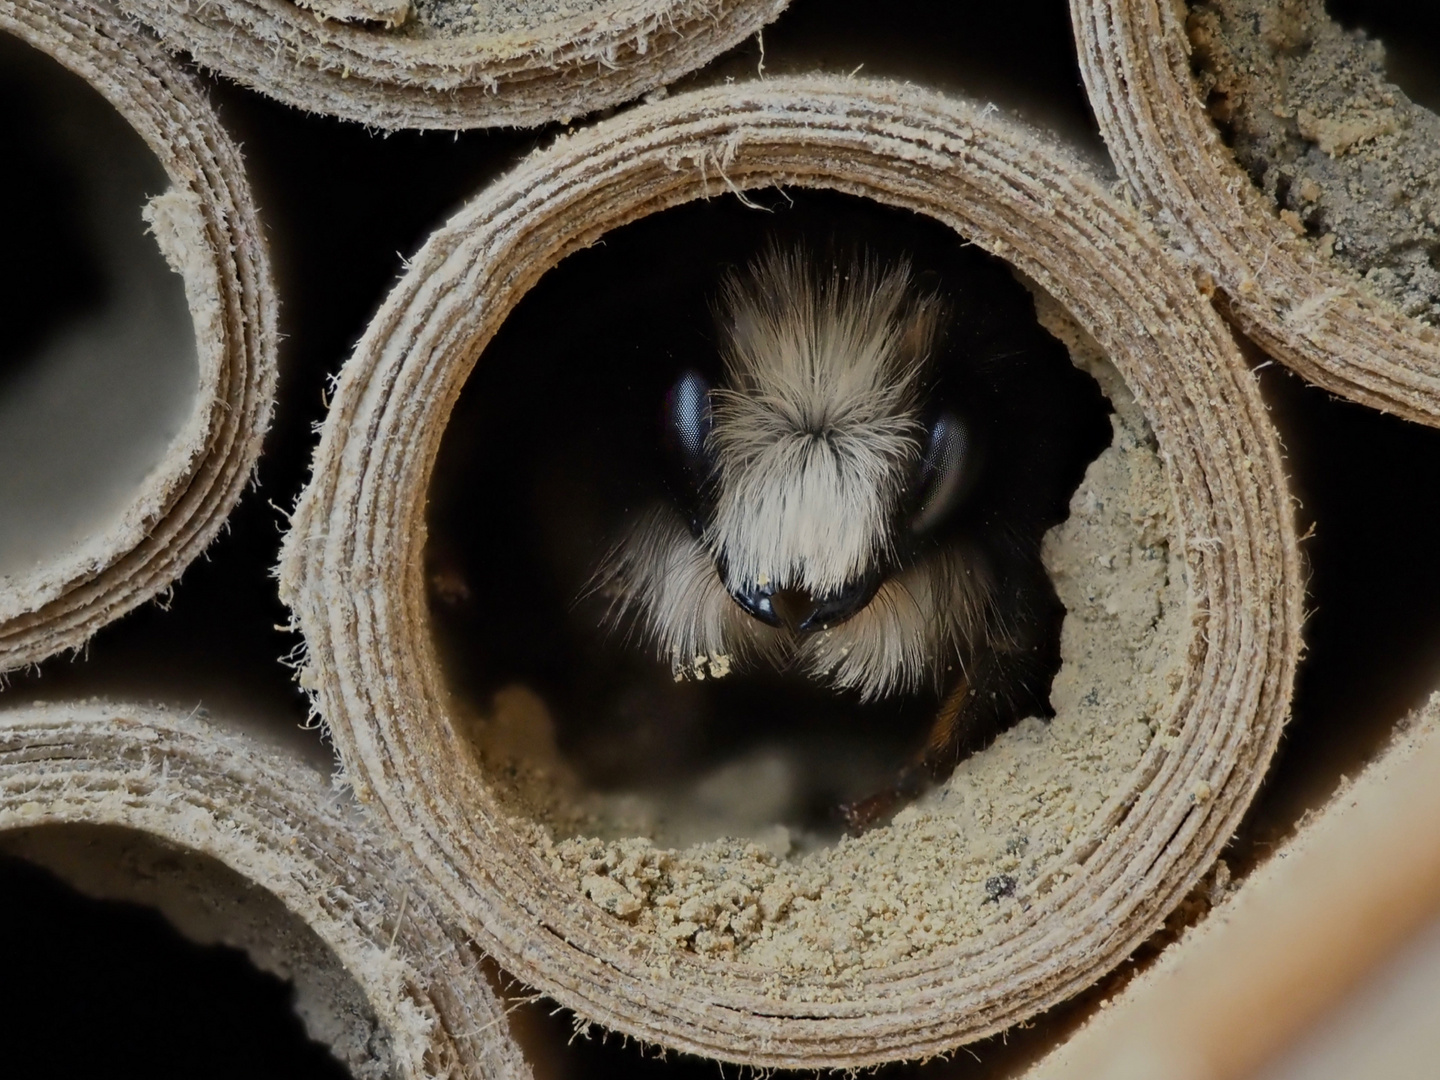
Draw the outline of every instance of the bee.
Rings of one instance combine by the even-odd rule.
[[[908,264],[858,256],[820,265],[804,248],[774,246],[722,284],[717,307],[721,377],[714,385],[697,369],[681,370],[657,410],[670,473],[666,496],[633,518],[595,570],[590,589],[605,598],[604,623],[625,628],[680,679],[728,676],[759,668],[778,671],[864,703],[925,694],[936,703],[928,735],[888,787],[838,808],[850,831],[862,831],[949,774],[960,759],[1028,710],[1044,712],[1060,608],[1041,563],[1039,519],[999,513],[994,498],[982,498],[990,451],[980,397],[969,400],[944,348],[949,308],[943,297],[919,287]]]

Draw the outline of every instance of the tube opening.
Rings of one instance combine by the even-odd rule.
[[[1001,731],[1028,716],[1044,717],[1059,657],[1062,607],[1040,563],[1041,537],[1063,519],[1084,470],[1111,440],[1108,402],[1037,321],[1031,296],[1003,263],[928,218],[839,193],[794,189],[755,193],[771,214],[728,199],[691,203],[626,225],[549,271],[514,309],[472,373],[446,429],[431,488],[427,572],[432,621],[457,716],[492,781],[558,836],[642,837],[671,847],[741,837],[783,856],[830,845],[847,829],[846,810],[876,795],[894,794],[867,825],[879,824]],[[692,387],[720,409],[728,393],[726,281],[742,281],[771,250],[803,251],[820,276],[856,274],[856,252],[878,267],[909,265],[912,299],[944,306],[943,326],[919,398],[910,473],[924,473],[926,446],[949,418],[964,425],[973,458],[947,524],[902,553],[869,604],[912,605],[929,580],[903,568],[952,546],[961,572],[985,578],[988,620],[953,657],[917,659],[907,691],[874,693],[807,664],[814,639],[795,632],[777,652],[749,655],[751,626],[741,598],[709,596],[725,573],[714,514],[677,441],[677,391]],[[607,569],[657,513],[666,527],[644,536],[701,558],[703,580],[682,596],[730,622],[735,646],[675,654],[671,623],[689,616],[669,599],[628,609]],[[979,693],[1008,696],[1001,704],[967,713],[975,721],[923,778],[912,769],[968,665]],[[1013,650],[1019,640],[1030,655],[998,674],[979,671],[991,648]],[[674,569],[652,561],[624,589],[661,588]],[[880,631],[855,628],[856,649]],[[903,621],[893,635],[919,633],[923,627]]]
[[[7,976],[26,992],[11,996],[9,1059],[16,1064],[65,1061],[67,1071],[156,1076],[290,1074],[381,1079],[392,1074],[388,1040],[358,986],[320,938],[273,896],[213,858],[170,845],[143,832],[119,827],[66,824],[13,830],[0,834],[0,865],[4,902],[12,924],[27,927],[7,952]],[[24,1021],[13,1011],[27,1001]],[[73,1040],[78,1024],[86,1038]]]
[[[0,35],[0,95],[7,103],[0,127],[7,163],[0,180],[12,218],[12,282],[2,301],[6,327],[19,327],[0,348],[0,578],[23,582],[43,575],[58,560],[106,559],[107,535],[157,482],[172,446],[195,410],[199,378],[195,332],[182,278],[169,267],[142,215],[151,201],[170,185],[161,163],[115,109],[82,80],[36,50]]]

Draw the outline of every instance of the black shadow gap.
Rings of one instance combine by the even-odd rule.
[[[154,909],[129,902],[89,899],[43,868],[7,854],[0,854],[0,919],[7,928],[0,996],[0,1031],[7,1076],[179,1078],[306,1080],[344,1080],[350,1075],[322,1045],[309,1039],[292,1006],[292,986],[256,968],[241,950],[217,945],[203,946],[185,939]]]

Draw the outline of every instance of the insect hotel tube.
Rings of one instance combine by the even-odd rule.
[[[1072,7],[1083,73],[1102,131],[1122,178],[1137,200],[1163,222],[1171,238],[1203,268],[1205,287],[1248,335],[1306,379],[1342,396],[1427,424],[1440,423],[1440,271],[1434,254],[1440,241],[1440,118],[1391,82],[1376,42],[1355,35],[1330,18],[1320,0],[1285,5],[1268,0],[1218,0],[1172,5],[1146,0],[1076,0]],[[1364,4],[1348,7],[1363,23]]]
[[[1406,842],[1440,827],[1440,696],[1432,696],[1397,725],[1387,746],[1331,801],[1309,817],[1270,859],[1246,878],[1202,926],[1165,952],[1160,962],[1126,985],[1083,1029],[1025,1074],[1028,1080],[1072,1080],[1121,1074],[1143,1062],[1143,1075],[1228,1079],[1423,1074],[1435,1055],[1427,1006],[1437,970],[1436,911],[1440,903],[1440,849]]]
[[[82,645],[99,627],[166,589],[215,536],[248,480],[269,417],[275,382],[275,309],[263,244],[238,153],[218,124],[194,80],[130,23],[103,5],[22,3],[0,4],[0,81],[5,93],[6,190],[15,214],[8,253],[17,269],[6,297],[6,340],[0,347],[0,672]]]
[[[425,891],[404,875],[387,842],[346,793],[336,790],[326,774],[294,752],[282,750],[216,720],[164,709],[91,700],[0,710],[0,850],[47,867],[89,895],[153,905],[191,940],[243,948],[257,966],[294,981],[297,1010],[312,1038],[325,1043],[355,1077],[415,1078],[441,1076],[526,1079],[531,1073],[508,1035],[502,1006],[491,991],[471,942],[441,918]]]
[[[416,868],[506,970],[592,1021],[650,1042],[756,1066],[848,1067],[933,1055],[1009,1026],[1073,994],[1121,961],[1208,868],[1258,787],[1287,709],[1298,645],[1300,572],[1276,437],[1228,330],[1160,241],[1071,154],[991,110],[886,82],[816,77],[775,79],[679,94],[566,136],[481,193],[426,242],[346,363],[281,559],[281,589],[309,650],[300,678],[329,730],[350,783],[401,838]],[[1053,554],[1085,532],[1103,549],[1050,572],[1067,615],[1050,721],[1025,720],[960,765],[947,784],[862,835],[783,854],[761,836],[670,848],[645,835],[565,835],[516,781],[548,751],[543,707],[519,692],[476,710],[457,689],[438,605],[471,591],[483,602],[492,578],[450,577],[429,545],[427,510],[447,428],[472,374],[525,296],[566,259],[634,222],[708,198],[784,201],[779,189],[841,194],[928,217],[1004,263],[1034,290],[1034,315],[1100,383],[1114,408],[1113,437],[1080,481],[1067,522],[1046,543]]]
[[[452,129],[533,126],[576,118],[632,100],[689,73],[760,30],[784,9],[787,0],[725,0],[715,3],[686,0],[528,0],[500,5],[464,0],[227,0],[201,8],[171,0],[125,0],[118,7],[154,29],[168,46],[229,77],[306,111],[330,114],[378,128]]]

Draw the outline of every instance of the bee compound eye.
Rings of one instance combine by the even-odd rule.
[[[663,429],[667,446],[678,461],[692,486],[698,489],[710,476],[714,463],[709,447],[709,439],[712,427],[711,388],[707,379],[692,368],[684,372],[667,393],[664,404]]]
[[[918,507],[911,521],[912,532],[924,533],[938,525],[961,501],[969,478],[972,441],[969,427],[954,413],[946,409],[940,413],[931,426],[916,485]]]

